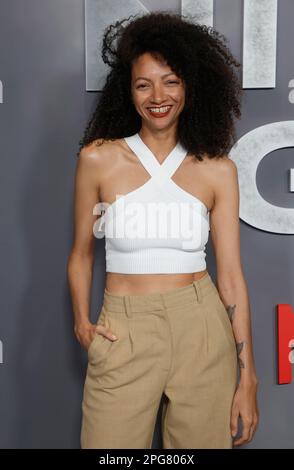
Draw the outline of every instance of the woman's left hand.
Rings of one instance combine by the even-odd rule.
[[[237,434],[238,428],[238,417],[241,417],[243,428],[241,437],[233,442],[233,445],[240,445],[251,441],[256,430],[259,418],[259,414],[257,402],[257,383],[253,382],[254,383],[239,383],[233,400],[231,414],[231,432],[233,437]]]

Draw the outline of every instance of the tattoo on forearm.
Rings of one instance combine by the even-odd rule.
[[[233,306],[231,305],[227,306],[226,308],[229,318],[232,323],[235,312],[236,304],[234,305]]]
[[[240,358],[240,354],[242,351],[245,343],[244,341],[242,342],[236,343],[237,354],[238,358],[239,367],[241,368],[245,368],[245,366],[244,361]],[[226,310],[228,314],[228,316],[232,324],[234,318],[236,306],[236,304],[233,305],[228,305],[226,308]]]
[[[245,368],[245,365],[243,361],[239,356],[242,350],[243,350],[244,342],[241,342],[236,344],[237,349],[237,353],[239,365],[240,368]]]

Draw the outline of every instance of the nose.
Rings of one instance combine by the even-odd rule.
[[[164,92],[161,86],[154,86],[153,91],[152,98],[151,96],[151,101],[157,104],[160,104],[164,99]]]

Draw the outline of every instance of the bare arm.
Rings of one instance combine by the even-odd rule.
[[[93,264],[95,238],[93,232],[93,226],[97,217],[93,215],[93,210],[98,198],[97,175],[97,166],[96,157],[93,151],[89,148],[83,148],[80,153],[76,167],[75,178],[74,201],[74,239],[70,254],[68,261],[68,280],[71,294],[74,316],[74,325],[76,335],[80,329],[86,328],[90,325],[89,314]]]
[[[215,169],[213,173],[215,193],[215,201],[210,216],[211,234],[216,258],[217,272],[216,284],[221,298],[226,308],[231,321],[236,343],[236,350],[240,371],[239,389],[234,401],[231,425],[232,431],[237,432],[237,419],[240,412],[243,420],[243,436],[234,444],[239,444],[251,440],[257,424],[258,416],[256,397],[256,390],[258,383],[254,362],[252,341],[250,305],[247,286],[242,269],[240,250],[239,196],[239,191],[237,167],[233,161],[226,157],[224,159],[216,162]]]
[[[89,318],[90,310],[90,299],[93,271],[95,237],[93,231],[94,224],[101,215],[93,215],[94,206],[99,202],[99,174],[100,170],[99,157],[99,151],[93,146],[89,146],[81,150],[76,167],[75,180],[74,203],[74,239],[68,261],[67,271],[74,315],[74,331],[80,343],[87,349],[93,338],[96,331],[111,339],[109,330],[100,325],[96,326],[91,323]]]
[[[237,345],[238,359],[242,381],[257,381],[253,355],[251,327],[250,308],[247,286],[243,274],[240,255],[240,235],[239,212],[239,192],[237,170],[235,163],[227,157],[222,161],[217,162],[217,170],[215,176],[215,203],[210,215],[211,235],[216,258],[217,272],[217,287],[221,298],[227,309],[232,325]]]

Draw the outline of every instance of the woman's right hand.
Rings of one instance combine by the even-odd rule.
[[[94,339],[96,334],[100,334],[109,340],[113,341],[117,341],[117,336],[110,329],[98,324],[94,324],[87,322],[79,325],[75,325],[74,330],[77,338],[80,343],[87,351],[91,343]]]

